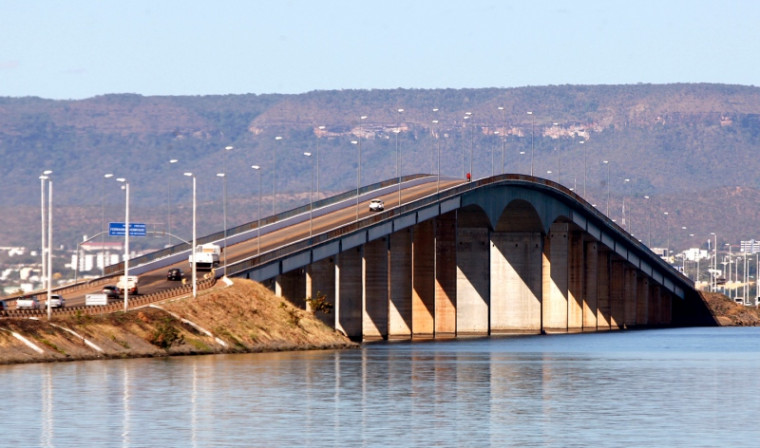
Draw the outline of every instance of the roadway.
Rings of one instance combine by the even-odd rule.
[[[226,250],[226,258],[227,264],[238,262],[279,247],[353,222],[357,220],[357,209],[356,198],[344,200],[338,209],[309,219],[309,212],[303,213],[303,219],[289,226],[270,231],[263,226],[259,242],[258,232],[252,231],[250,239],[228,246]],[[388,210],[410,202],[436,193],[439,187],[435,178],[431,176],[430,181],[402,188],[400,192],[396,190],[375,196],[366,195],[358,205],[358,217],[361,219],[376,212],[369,211],[369,202],[373,199],[380,199],[384,201],[385,209]],[[177,287],[179,283],[175,281],[167,281],[166,274],[169,268],[181,268],[187,281],[191,282],[191,269],[186,257],[185,260],[169,266],[164,266],[145,272],[139,276],[138,294],[149,294]],[[65,296],[67,306],[83,306],[85,294],[100,292],[103,283],[96,287],[86,288]],[[440,191],[465,183],[464,180],[441,179]],[[224,253],[220,258],[220,265],[215,272],[218,277],[223,274]],[[198,270],[197,275],[199,279],[208,272]]]

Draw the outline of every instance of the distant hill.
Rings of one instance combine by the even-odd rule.
[[[132,220],[145,222],[163,231],[172,220],[172,232],[189,238],[190,180],[181,173],[192,170],[198,177],[199,233],[222,228],[222,182],[217,173],[227,171],[229,226],[257,219],[258,175],[250,166],[261,165],[263,209],[269,215],[275,178],[279,211],[308,201],[313,160],[303,156],[305,150],[319,155],[318,189],[321,196],[355,188],[358,147],[350,141],[362,141],[362,184],[395,177],[397,147],[403,174],[437,171],[437,147],[442,153],[441,171],[443,176],[464,177],[473,154],[473,176],[477,178],[501,171],[503,151],[505,171],[529,173],[532,147],[534,174],[559,181],[583,193],[584,164],[586,168],[586,196],[601,209],[606,211],[608,159],[612,216],[620,222],[624,197],[626,202],[626,223],[640,239],[655,246],[695,246],[717,231],[720,243],[760,237],[757,230],[760,157],[760,87],[706,84],[640,85],[610,86],[556,86],[503,89],[373,90],[319,91],[296,95],[240,95],[181,97],[148,97],[126,94],[101,96],[76,102],[34,98],[0,98],[0,245],[39,245],[40,172],[54,169],[55,242],[69,247],[100,230],[102,221],[123,221],[124,196],[107,172],[130,179]]]

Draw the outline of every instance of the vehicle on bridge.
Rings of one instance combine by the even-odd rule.
[[[369,205],[369,210],[372,211],[383,211],[384,209],[384,203],[382,200],[376,199],[372,199]]]
[[[40,308],[40,304],[36,296],[26,296],[20,298],[16,300],[16,309],[31,309],[36,310]]]
[[[183,277],[183,273],[181,269],[177,268],[172,268],[168,270],[167,275],[167,280],[172,281],[181,281]]]
[[[195,262],[197,270],[210,270],[218,266],[221,252],[220,246],[211,243],[196,246],[194,253],[190,255],[188,260],[191,265]]]
[[[114,285],[108,285],[104,286],[101,292],[106,295],[107,295],[109,299],[118,299],[119,297],[119,289]]]
[[[134,276],[130,275],[125,278],[125,276],[120,276],[116,285],[117,289],[120,294],[124,294],[125,289],[129,290],[129,294],[138,294],[138,276]]]
[[[57,294],[52,294],[50,300],[50,307],[53,308],[61,308],[65,307],[65,300],[61,295]],[[47,307],[47,301],[44,306]]]

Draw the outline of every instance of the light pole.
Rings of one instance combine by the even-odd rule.
[[[717,271],[717,236],[716,232],[709,233],[714,237],[713,254],[713,263],[712,267],[714,271]],[[715,279],[714,280],[715,275],[714,273],[711,278],[711,292],[717,292],[717,283]],[[708,243],[709,245],[709,238]]]
[[[184,175],[192,178],[192,211],[193,215],[192,222],[192,245],[191,252],[193,261],[192,266],[192,294],[193,298],[197,298],[197,271],[196,248],[196,176],[191,172],[185,172]]]
[[[104,248],[105,232],[105,208],[104,199],[105,185],[106,179],[112,178],[114,176],[111,172],[103,175],[103,178],[101,192],[101,246],[100,250],[101,256],[101,275],[105,277],[105,262],[106,264]],[[79,258],[77,257],[77,264],[79,264]],[[77,255],[80,253],[77,250]]]
[[[258,189],[258,209],[257,216],[258,220],[257,227],[257,243],[258,247],[257,250],[257,254],[260,254],[261,250],[261,205],[262,201],[261,198],[262,190],[260,165],[253,165],[250,167],[257,172],[259,184]]]
[[[504,113],[504,127],[501,133],[502,146],[501,157],[501,167],[500,174],[503,174],[505,171],[505,149],[506,127],[506,113]],[[498,110],[504,112],[505,108],[502,106],[498,106]]]
[[[397,109],[398,114],[398,122],[396,130],[395,128],[396,140],[397,167],[398,187],[398,204],[401,205],[401,193],[402,171],[402,159],[398,143],[398,137],[401,130],[400,115],[404,112],[404,108]]]
[[[606,210],[606,214],[609,219],[610,196],[610,163],[608,160],[604,160],[602,164],[606,165],[607,171],[607,191]]]
[[[470,119],[471,125],[471,143],[470,147],[471,151],[470,152],[469,171],[468,173],[471,180],[474,176],[473,169],[473,163],[474,141],[474,126],[475,128],[474,122]],[[465,120],[472,117],[472,112],[466,112]]]
[[[46,268],[47,264],[46,254],[47,250],[46,237],[46,228],[45,224],[46,220],[45,207],[45,181],[49,179],[50,174],[52,174],[53,170],[44,170],[41,176],[39,176],[41,189],[41,264],[41,278],[42,288],[47,288],[47,277],[48,273]]]
[[[532,111],[528,111],[527,114],[531,116],[531,168],[530,175],[533,176],[534,174],[534,144],[535,124],[535,120],[534,115]],[[584,192],[584,197],[585,195],[585,190]]]
[[[669,215],[669,211],[665,211],[664,213],[663,211],[666,221],[666,226],[667,242],[666,248],[668,259],[670,255],[669,251],[670,235]]]
[[[320,135],[323,130],[324,132],[325,126],[321,125],[317,127],[319,131],[317,136],[317,140],[315,152],[316,164],[316,197],[319,198],[319,190],[320,192],[319,183],[320,176],[319,161],[320,157],[319,150],[319,145]]]
[[[311,168],[311,182],[309,202],[310,202],[309,214],[310,226],[310,231],[309,235],[312,236],[313,232],[313,201],[314,179],[314,163],[312,159]],[[304,152],[303,155],[308,158],[311,159],[313,153],[309,152]]]
[[[583,197],[586,198],[587,165],[587,153],[586,149],[585,140],[581,140],[579,143],[582,145],[583,149],[583,168],[584,170],[583,175]]]
[[[47,258],[47,304],[47,313],[48,321],[51,317],[51,307],[52,285],[52,246],[53,237],[52,228],[53,230],[52,221],[52,208],[53,186],[52,178],[48,182],[48,226],[47,241],[48,245]]]
[[[440,161],[441,157],[440,144],[439,128],[438,123],[439,125],[439,120],[435,119],[432,122],[435,127],[435,134],[437,150],[437,187],[436,192],[439,193],[440,191]],[[440,109],[434,108],[432,112],[436,112]]]
[[[232,146],[226,146],[223,155],[223,172],[216,175],[221,177],[223,182],[223,217],[224,239],[223,255],[224,261],[223,260],[224,265],[223,272],[225,278],[227,275],[227,210],[226,204],[227,202],[227,182],[226,159],[226,153],[235,148]]]
[[[623,191],[622,212],[622,226],[625,230],[626,228],[626,221],[625,204],[627,192],[627,189],[625,185],[630,182],[630,178],[625,178],[623,183],[624,185]],[[630,234],[631,227],[630,224],[630,218],[629,220],[627,228]]]
[[[277,150],[278,146],[275,144],[275,149],[273,153],[273,168],[272,172],[273,180],[273,188],[272,209],[272,216],[274,217],[276,214],[276,206],[277,184]],[[277,141],[282,141],[282,136],[276,136],[275,139]]]
[[[169,235],[169,242],[171,242],[172,227],[171,222],[171,175],[166,175],[167,181],[167,232]],[[170,167],[178,162],[178,159],[172,159],[169,160]]]
[[[355,213],[355,218],[358,222],[359,216],[359,194],[361,171],[361,139],[357,140],[352,140],[350,144],[358,145],[358,154],[357,175],[356,198],[355,200],[356,202]]]
[[[647,246],[651,248],[651,206],[650,199],[651,199],[649,195],[644,195],[644,199],[646,200],[647,204],[647,228],[648,226],[647,235]]]
[[[226,202],[227,196],[226,175],[225,171],[220,173],[217,173],[217,177],[220,177],[222,179],[223,189],[223,224],[224,234],[223,241],[224,239],[223,248],[223,276],[226,277],[227,273],[227,259],[226,255],[227,249],[226,245],[227,237],[227,223]]]
[[[554,153],[555,151],[557,155],[557,183],[561,185],[560,176],[560,154],[557,148],[556,141],[553,148]],[[556,122],[553,123],[553,128],[558,128],[559,124]],[[559,138],[559,131],[557,131],[557,138]]]
[[[124,287],[124,311],[126,312],[128,308],[129,292],[129,283],[128,279],[129,273],[129,231],[130,227],[129,220],[129,184],[126,178],[116,178],[117,182],[123,183],[122,187],[125,191],[125,225],[124,262],[124,279],[122,283]]]

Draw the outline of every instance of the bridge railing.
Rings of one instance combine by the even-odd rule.
[[[316,201],[312,205],[308,204],[250,222],[227,229],[226,234],[227,238],[243,233],[255,230],[260,226],[264,226],[302,214],[308,213],[310,209],[318,209],[356,196],[357,192],[355,189]],[[191,250],[191,243],[181,243],[176,245],[159,250],[137,257],[130,259],[130,266],[140,265]],[[361,187],[359,191],[359,195],[396,184],[400,181],[397,177]],[[225,231],[223,230],[196,238],[198,245],[222,240],[225,236]],[[124,261],[105,267],[106,275],[124,272]],[[401,183],[416,179],[431,176],[426,174],[414,174],[401,177]]]

